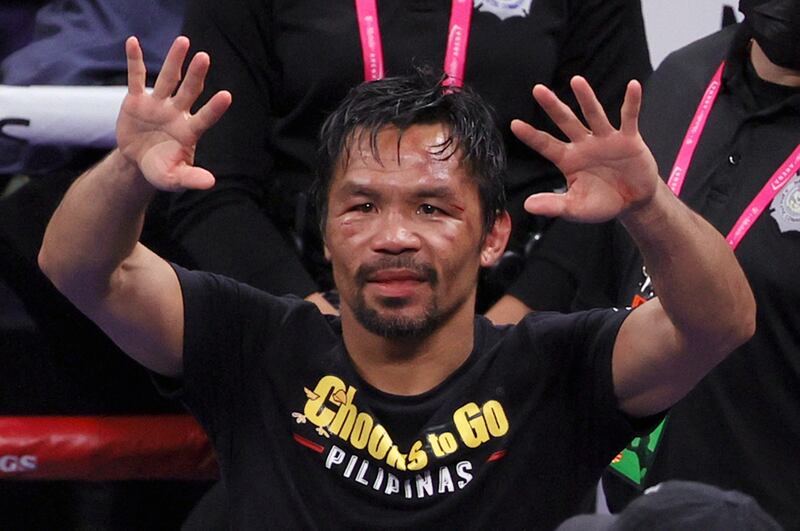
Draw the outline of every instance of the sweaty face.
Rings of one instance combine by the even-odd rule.
[[[389,338],[423,337],[435,330],[458,311],[473,311],[475,290],[482,249],[482,218],[477,186],[455,156],[444,158],[436,147],[446,136],[440,124],[413,126],[403,133],[399,146],[397,129],[387,128],[378,137],[379,162],[371,153],[368,140],[353,143],[346,167],[339,167],[331,183],[325,232],[326,246],[341,299],[343,320],[352,317],[369,332]]]

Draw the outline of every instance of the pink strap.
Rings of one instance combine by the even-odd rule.
[[[467,50],[473,6],[473,0],[453,0],[452,5],[448,36],[448,43],[445,56],[444,69],[446,77],[442,85],[450,87],[459,87],[463,86]]]
[[[444,70],[447,76],[442,85],[450,87],[459,87],[463,85],[467,50],[473,5],[473,0],[452,0],[451,14],[448,33],[448,42],[444,64]],[[379,27],[376,0],[355,0],[363,58],[365,82],[381,79],[385,76],[383,51]]]
[[[719,94],[724,66],[724,61],[717,70],[707,88],[683,141],[667,183],[675,195],[679,196],[689,167],[692,161],[696,147],[704,131],[709,114]]]
[[[708,118],[719,94],[725,62],[718,68],[706,90],[683,141],[667,183],[675,195],[680,195],[688,170],[692,162],[695,150],[705,129]],[[800,144],[773,175],[772,177],[741,215],[727,237],[727,241],[732,248],[736,248],[760,215],[783,188],[800,169]]]
[[[384,67],[382,45],[382,41],[379,28],[377,11],[376,0],[356,0],[356,6],[362,51],[364,70],[364,79],[367,81],[372,81],[384,78]]]
[[[735,249],[760,215],[789,181],[800,171],[800,145],[798,145],[786,161],[780,167],[744,211],[726,238],[730,246]]]

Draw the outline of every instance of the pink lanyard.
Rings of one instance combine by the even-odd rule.
[[[724,61],[717,70],[705,92],[683,141],[667,183],[675,195],[680,195],[685,178],[692,161],[696,147],[704,131],[709,114],[719,95],[724,67]],[[800,144],[778,169],[740,216],[726,238],[730,246],[735,249],[760,215],[782,189],[800,169]]]
[[[444,64],[444,69],[447,76],[442,85],[459,87],[463,85],[466,55],[473,5],[473,0],[452,0],[452,4],[448,35],[448,41]],[[364,78],[367,82],[384,78],[384,59],[377,12],[376,0],[356,0],[356,7],[362,50],[364,69]]]

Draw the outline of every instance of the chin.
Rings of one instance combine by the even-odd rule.
[[[394,309],[388,305],[384,305],[384,309],[378,310],[363,304],[358,304],[354,309],[355,318],[363,327],[372,333],[388,339],[402,339],[423,338],[428,336],[442,324],[445,316],[434,306],[415,312],[406,307],[402,310]]]

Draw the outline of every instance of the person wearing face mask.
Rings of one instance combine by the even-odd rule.
[[[661,64],[645,86],[641,134],[654,153],[661,175],[668,176],[669,187],[728,238],[753,288],[758,303],[757,334],[708,375],[687,397],[672,408],[659,440],[658,433],[638,441],[620,456],[623,462],[642,458],[649,461],[640,489],[671,479],[700,481],[750,494],[788,529],[800,529],[800,384],[800,279],[795,273],[800,265],[800,19],[800,3],[795,0],[742,0],[738,6],[746,19],[675,52]],[[642,260],[616,225],[574,225],[557,221],[539,248],[520,282],[527,282],[526,290],[511,291],[525,306],[539,310],[571,310],[599,305],[637,305],[653,296],[653,286],[643,272]],[[603,479],[612,510],[619,510],[636,491],[622,478],[621,462]],[[720,306],[720,315],[730,310]]]

